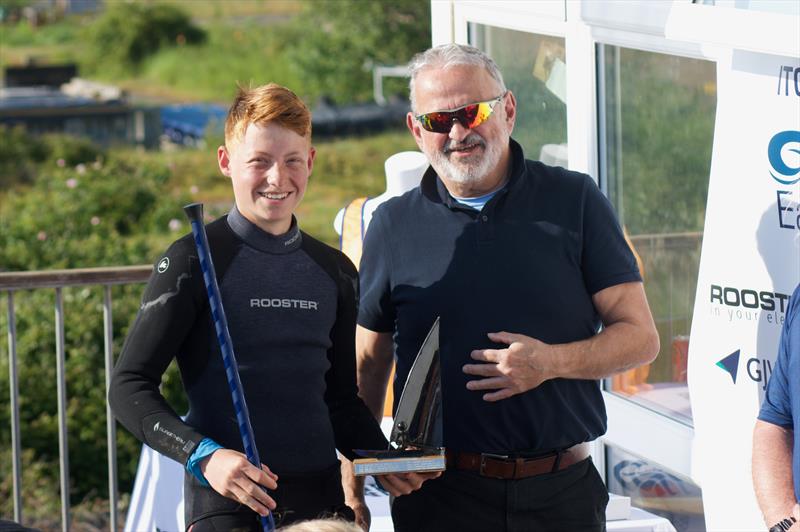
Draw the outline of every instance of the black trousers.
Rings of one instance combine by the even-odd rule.
[[[590,458],[560,471],[518,480],[504,480],[487,478],[471,472],[448,470],[439,478],[425,482],[420,490],[393,500],[392,515],[396,532],[427,532],[455,530],[462,532],[530,532],[537,531],[570,532],[605,532],[605,511],[608,500],[607,490]]]
[[[277,528],[298,521],[319,518],[336,517],[354,522],[355,516],[352,510],[344,504],[344,495],[341,483],[340,466],[338,462],[335,466],[315,474],[293,476],[281,475],[278,482],[278,490],[268,492],[278,505],[272,515]],[[192,474],[186,472],[184,487],[185,516],[188,532],[262,532],[260,516],[247,507],[233,500],[220,495],[210,487],[202,486]]]

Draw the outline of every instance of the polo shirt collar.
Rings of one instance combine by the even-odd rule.
[[[290,229],[282,235],[273,235],[264,231],[243,216],[234,205],[227,217],[228,224],[235,234],[248,245],[260,251],[275,254],[284,254],[298,249],[302,241],[302,236],[296,219],[293,214]]]
[[[443,182],[439,177],[433,167],[429,165],[421,181],[420,189],[423,195],[435,203],[441,203],[450,208],[467,208],[452,198]],[[512,138],[509,139],[511,170],[508,181],[503,189],[508,190],[512,190],[518,187],[522,181],[521,177],[525,170],[525,165],[524,154],[521,146]]]

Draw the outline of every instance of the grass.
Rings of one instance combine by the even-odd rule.
[[[26,22],[0,24],[0,67],[22,65],[32,61],[43,64],[56,64],[76,61],[81,55],[84,48],[82,41],[79,37],[88,19],[77,17],[70,17],[56,22],[38,27],[32,27]]]
[[[190,13],[193,18],[202,21],[213,19],[215,20],[224,17],[287,17],[299,13],[303,8],[304,2],[296,0],[166,0],[159,0],[159,3],[174,5]]]
[[[124,81],[129,87],[131,83],[141,86],[157,87],[168,94],[173,94],[181,98],[208,101],[229,102],[234,95],[236,83],[258,85],[272,81],[290,87],[297,87],[299,84],[289,65],[281,57],[281,33],[278,27],[269,32],[253,21],[234,26],[228,24],[216,23],[207,28],[208,40],[204,45],[178,47],[162,50],[144,63],[138,77]]]

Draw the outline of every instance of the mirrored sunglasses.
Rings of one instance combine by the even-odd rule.
[[[493,111],[494,106],[503,99],[506,93],[490,100],[468,104],[454,110],[444,111],[438,111],[422,114],[415,117],[424,129],[431,132],[440,133],[449,133],[455,121],[458,121],[464,128],[469,129],[475,128],[487,121]]]

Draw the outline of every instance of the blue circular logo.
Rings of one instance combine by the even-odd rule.
[[[788,144],[793,143],[798,145],[786,150],[796,153],[800,156],[800,131],[788,130],[775,134],[770,141],[768,147],[768,157],[772,169],[770,172],[771,176],[779,183],[786,185],[792,185],[800,181],[800,157],[796,166],[790,166],[783,160],[782,153],[784,147]]]

